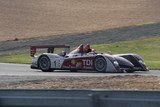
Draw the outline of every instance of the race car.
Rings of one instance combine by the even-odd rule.
[[[90,45],[85,45],[81,44],[79,47],[74,50],[70,52],[70,46],[66,45],[55,45],[35,46],[31,46],[30,48],[30,52],[32,59],[31,69],[39,69],[43,71],[44,72],[50,72],[56,70],[70,70],[71,72],[75,72],[79,70],[87,70],[101,72],[126,72],[131,73],[135,71],[148,71],[148,70],[143,60],[139,55],[133,54],[121,54],[111,55],[107,53],[100,53],[100,54],[95,52],[94,49],[90,49]],[[42,54],[36,55],[36,49],[40,49],[38,48],[46,48],[47,50],[47,52]],[[55,54],[54,51],[57,48],[64,48],[64,50],[59,54]]]

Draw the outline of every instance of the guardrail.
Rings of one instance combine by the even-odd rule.
[[[0,107],[160,107],[160,91],[115,91],[95,90],[0,90]]]

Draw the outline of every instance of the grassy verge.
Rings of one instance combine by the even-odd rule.
[[[96,51],[102,52],[106,52],[110,51],[114,54],[121,53],[135,53],[140,55],[141,56],[142,56],[149,68],[150,69],[160,69],[160,44],[159,40],[160,42],[160,37],[156,37],[156,38],[143,39],[139,40],[129,41],[124,42],[120,42],[109,44],[94,45],[93,47],[96,49],[98,50]]]
[[[16,55],[4,56],[0,57],[0,62],[9,63],[13,63],[26,64],[30,64],[32,59],[30,56],[30,54],[14,54]]]
[[[139,40],[129,41],[124,42],[120,42],[109,44],[105,44],[95,45],[91,46],[98,52],[106,52],[110,51],[113,53],[111,54],[124,53],[136,53],[143,57],[145,61],[149,68],[150,69],[160,69],[160,37],[156,37],[156,38],[143,39]],[[18,63],[27,63],[27,64],[31,63],[31,58],[29,54],[15,54],[17,55],[6,56],[0,57],[0,62]]]

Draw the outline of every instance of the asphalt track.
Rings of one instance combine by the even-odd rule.
[[[144,71],[137,71],[133,73],[97,73],[93,71],[83,71],[75,72],[63,71],[47,72],[43,72],[39,70],[31,69],[30,70],[30,65],[24,64],[14,64],[4,63],[0,63],[0,76],[35,76],[44,77],[42,76],[47,77],[79,77],[83,76],[88,77],[98,77],[111,76],[115,76],[122,75],[120,76],[127,75],[143,75],[150,76],[148,75],[160,76],[160,71],[156,70]]]

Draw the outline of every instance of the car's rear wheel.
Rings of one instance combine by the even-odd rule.
[[[100,56],[96,56],[98,57],[95,57],[93,64],[95,70],[99,72],[106,72],[107,64],[107,63],[104,57]]]
[[[44,72],[51,72],[54,71],[50,68],[51,66],[51,62],[48,56],[47,55],[44,55],[40,56],[40,57],[38,61],[39,68]]]

